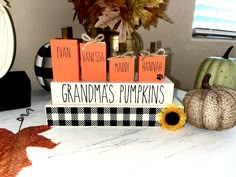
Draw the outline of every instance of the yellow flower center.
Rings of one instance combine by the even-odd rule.
[[[168,124],[173,126],[178,124],[180,120],[179,114],[175,112],[169,112],[171,113],[167,113],[165,118],[165,122]]]

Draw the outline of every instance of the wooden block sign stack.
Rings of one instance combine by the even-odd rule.
[[[105,36],[99,35],[93,39],[86,34],[82,35],[83,42],[79,44],[78,40],[65,38],[61,39],[52,39],[51,43],[53,78],[51,85],[51,91],[52,101],[46,107],[46,114],[48,125],[53,126],[158,126],[156,118],[161,109],[169,104],[172,104],[174,99],[173,95],[174,89],[174,83],[165,76],[165,63],[166,55],[164,49],[159,50],[155,50],[154,43],[151,43],[150,51],[141,51],[139,55],[132,52],[125,53],[125,44],[119,44],[119,52],[115,57],[107,58],[106,54],[106,44],[103,40]],[[135,73],[135,64],[137,61],[139,65],[138,73]],[[109,73],[107,70],[107,63],[109,67]]]

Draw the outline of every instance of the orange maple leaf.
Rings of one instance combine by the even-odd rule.
[[[50,127],[45,125],[41,125],[43,126],[38,126],[25,128],[20,131],[16,134],[15,134],[10,131],[6,129],[0,128],[0,176],[3,177],[15,177],[21,170],[23,168],[31,165],[31,161],[28,159],[26,149],[28,147],[39,147],[53,149],[57,144],[53,142],[49,139],[43,136],[39,135],[38,134],[48,130],[50,129]]]

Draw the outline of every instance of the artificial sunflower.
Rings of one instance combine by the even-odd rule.
[[[169,130],[175,131],[180,129],[185,125],[186,121],[186,115],[182,106],[181,107],[176,105],[168,105],[167,107],[162,109],[160,113],[157,114],[158,122],[162,128],[165,128]]]

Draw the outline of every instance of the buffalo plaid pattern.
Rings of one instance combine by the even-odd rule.
[[[157,113],[161,111],[161,108],[148,108],[126,107],[65,107],[61,106],[61,107],[51,105],[46,107],[46,112],[47,122],[49,126],[150,126],[155,127],[153,126],[158,126],[157,120]]]

